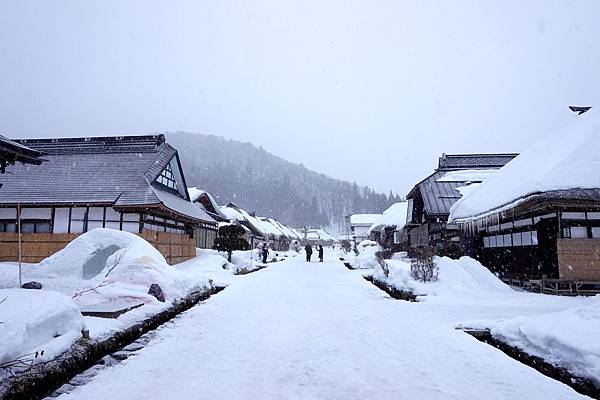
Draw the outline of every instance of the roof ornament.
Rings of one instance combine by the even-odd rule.
[[[578,113],[578,115],[582,115],[584,113],[588,111],[593,107],[589,106],[569,106],[569,109],[573,112]]]

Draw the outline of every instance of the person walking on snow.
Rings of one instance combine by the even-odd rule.
[[[267,262],[267,258],[269,253],[268,249],[268,245],[265,243],[262,248],[262,262],[266,264]]]
[[[318,251],[319,262],[323,262],[323,251],[324,253],[323,247],[324,246],[320,245],[319,244]]]
[[[311,262],[312,250],[312,248],[310,244],[305,245],[306,259],[307,262]]]

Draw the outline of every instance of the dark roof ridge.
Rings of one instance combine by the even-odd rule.
[[[22,139],[14,140],[18,143],[43,152],[50,154],[89,153],[101,152],[105,153],[148,152],[157,151],[160,146],[166,143],[164,134],[156,134],[154,135],[114,136],[80,137],[58,138],[42,138]]]

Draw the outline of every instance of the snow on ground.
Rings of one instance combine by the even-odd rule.
[[[386,261],[389,271],[389,276],[385,276],[378,264],[374,266],[373,277],[379,280],[385,282],[398,289],[412,292],[426,296],[419,300],[426,301],[436,297],[443,298],[443,301],[454,301],[466,296],[470,298],[474,295],[492,296],[501,295],[509,295],[515,293],[512,289],[501,281],[487,269],[474,259],[467,257],[462,257],[458,260],[454,260],[447,257],[434,257],[438,270],[438,280],[431,282],[421,282],[412,278],[410,268],[410,259],[406,258],[404,253],[400,253],[391,260]]]
[[[63,353],[77,340],[82,336],[81,332],[86,326],[77,306],[71,298],[63,294],[52,291],[17,289],[0,289],[0,364],[28,355],[22,359],[36,363],[47,361]],[[40,352],[37,357],[30,353]],[[3,377],[1,373],[7,371],[0,371],[0,381]]]
[[[188,266],[180,270],[177,266],[169,266],[163,256],[151,245],[139,236],[126,232],[100,228],[92,230],[77,237],[62,250],[47,258],[38,264],[28,264],[23,266],[23,282],[36,281],[43,285],[43,291],[55,291],[71,297],[77,306],[81,307],[118,301],[132,303],[142,302],[144,305],[121,316],[116,320],[85,317],[89,324],[91,337],[105,336],[110,331],[128,326],[164,309],[177,299],[182,298],[191,292],[210,286],[209,278],[199,269],[195,269]],[[6,263],[0,270],[0,288],[18,287],[18,270],[14,263]],[[166,301],[163,304],[147,293],[152,283],[158,284],[164,292]],[[209,262],[220,263],[218,259]]]
[[[542,358],[553,364],[566,368],[578,376],[590,378],[600,385],[600,343],[597,336],[600,331],[600,296],[590,299],[590,304],[562,311],[533,316],[518,317],[504,321],[488,324],[493,336],[524,350],[528,353]]]
[[[600,375],[600,346],[594,338],[600,330],[600,295],[594,298],[580,297],[561,297],[517,291],[506,285],[476,260],[466,257],[455,260],[445,257],[434,257],[440,272],[437,281],[425,283],[413,280],[410,273],[410,260],[398,255],[393,259],[387,261],[389,276],[385,276],[382,269],[378,266],[373,270],[373,277],[398,289],[412,292],[420,295],[417,300],[441,305],[451,313],[456,314],[463,313],[463,319],[457,321],[457,325],[473,328],[489,328],[493,336],[542,358],[555,365],[563,366],[576,375],[598,379]],[[486,314],[470,316],[470,311],[487,310]]]
[[[492,303],[458,307],[440,302],[411,303],[390,299],[385,293],[363,279],[358,271],[349,271],[327,251],[325,263],[307,263],[298,258],[281,262],[278,266],[236,279],[226,290],[190,310],[164,329],[137,355],[116,366],[103,370],[89,383],[60,398],[65,399],[128,399],[148,397],[166,399],[194,398],[199,399],[399,399],[575,399],[584,398],[568,387],[512,359],[496,349],[454,329],[458,323],[470,319],[485,319],[520,315],[564,308],[569,299],[555,298],[549,303],[532,304],[521,297],[510,308],[497,301]]]

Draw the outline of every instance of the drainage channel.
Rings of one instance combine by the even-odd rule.
[[[510,357],[536,370],[544,375],[549,377],[569,386],[579,393],[595,399],[600,399],[600,386],[596,385],[591,379],[581,377],[574,375],[564,368],[553,365],[539,357],[531,355],[516,347],[493,337],[488,329],[457,328],[472,336],[478,340],[494,347],[503,352]]]
[[[114,366],[131,357],[136,355],[152,341],[158,334],[162,330],[174,324],[184,313],[182,313],[168,321],[156,329],[149,332],[143,335],[138,339],[111,354],[105,356],[99,360],[96,364],[80,373],[75,376],[46,397],[43,400],[50,400],[64,394],[70,393],[79,386],[83,386],[89,382],[102,371],[106,369]]]
[[[399,300],[403,300],[413,302],[417,302],[417,295],[409,291],[400,290],[389,285],[376,279],[371,276],[364,276],[363,278],[385,292],[393,298]]]
[[[70,351],[47,363],[32,367],[27,373],[16,378],[4,391],[0,396],[2,400],[25,399],[35,400],[55,397],[87,382],[101,370],[116,364],[133,355],[151,341],[162,327],[172,324],[179,315],[226,288],[214,285],[211,289],[192,293],[165,310],[121,331],[115,332],[111,337],[98,341],[83,339],[76,344]]]

